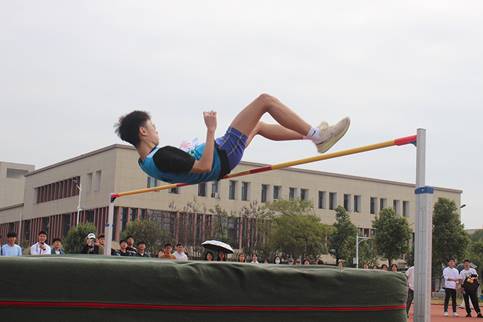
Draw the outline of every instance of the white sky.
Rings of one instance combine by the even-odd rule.
[[[279,97],[315,126],[323,119],[333,122],[346,115],[352,117],[352,129],[335,149],[353,147],[413,134],[418,126],[428,129],[428,184],[464,190],[462,220],[467,228],[483,228],[482,168],[483,148],[482,121],[483,77],[483,1],[478,1],[180,1],[2,1],[0,7],[0,160],[35,164],[37,168],[120,141],[114,134],[113,126],[118,116],[135,108],[149,110],[161,131],[163,143],[175,145],[186,139],[205,137],[201,112],[206,109],[216,109],[219,114],[219,136],[237,112],[262,91]],[[410,182],[415,180],[415,148],[407,146],[313,164],[305,168]],[[273,163],[314,155],[314,148],[307,142],[273,143],[257,139],[244,156],[246,161]]]

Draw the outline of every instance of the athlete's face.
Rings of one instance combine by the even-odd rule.
[[[147,120],[144,126],[140,127],[140,134],[141,140],[146,141],[155,145],[159,145],[159,135],[155,125],[154,124],[151,120]]]

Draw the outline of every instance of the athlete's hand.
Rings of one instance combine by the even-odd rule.
[[[215,111],[212,111],[208,112],[203,112],[203,115],[204,119],[207,129],[211,131],[215,131],[217,126],[216,112]]]

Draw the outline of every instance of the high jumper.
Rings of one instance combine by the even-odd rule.
[[[132,144],[136,149],[140,157],[138,163],[142,170],[150,176],[169,183],[180,183],[193,184],[221,179],[231,172],[240,162],[245,149],[257,134],[274,141],[303,140],[311,140],[315,145],[319,153],[324,153],[343,137],[350,125],[350,120],[347,116],[334,125],[323,122],[317,127],[311,126],[293,111],[273,96],[266,94],[261,94],[235,117],[224,136],[215,139],[215,132],[217,125],[216,111],[203,112],[204,120],[207,130],[205,143],[194,146],[185,151],[172,146],[159,147],[160,141],[158,132],[148,113],[143,111],[134,111],[121,117],[116,125],[116,131],[121,139]],[[262,122],[261,118],[266,112],[276,120],[278,124],[270,124]]]

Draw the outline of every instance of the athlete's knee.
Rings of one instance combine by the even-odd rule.
[[[265,108],[268,109],[271,105],[272,107],[274,103],[278,101],[275,97],[271,95],[266,93],[263,93],[259,95],[256,100]]]

